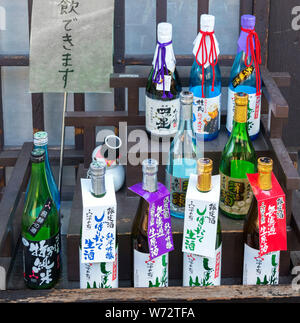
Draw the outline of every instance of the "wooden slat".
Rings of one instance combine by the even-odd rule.
[[[162,22],[166,22],[167,20],[167,0],[156,0],[156,25]]]
[[[270,107],[274,113],[275,118],[288,118],[288,114],[289,108],[286,100],[283,96],[275,81],[272,77],[272,75],[266,67],[262,66],[261,67],[261,71],[262,79],[265,89],[264,88],[264,93],[268,101]]]
[[[85,111],[85,94],[83,93],[75,93],[74,96],[74,111]],[[75,146],[77,150],[82,150],[83,148],[83,138],[84,128],[75,128]]]
[[[198,0],[197,3],[197,32],[199,32],[200,28],[200,16],[203,14],[208,14],[209,12],[209,0]]]
[[[260,40],[261,46],[261,50],[262,64],[266,66],[267,66],[268,56],[268,47],[269,25],[270,4],[270,0],[253,0],[253,14],[255,15],[256,19],[256,24],[255,29],[257,33]]]
[[[133,303],[127,305],[126,310],[133,309],[137,310],[138,308],[134,303],[138,302],[155,304],[157,302],[162,303],[171,301],[174,303],[190,304],[194,302],[227,302],[231,303],[236,301],[243,302],[287,302],[291,303],[300,302],[300,295],[299,291],[293,289],[292,284],[275,285],[252,285],[248,286],[238,285],[230,285],[199,287],[138,288],[98,289],[71,289],[33,290],[16,290],[4,291],[0,293],[0,303],[14,303],[18,302],[23,303],[76,303],[80,302],[89,303],[101,303],[103,302],[112,304],[119,303]],[[113,310],[112,306],[105,309]],[[199,317],[202,313],[198,313]],[[115,310],[119,309],[116,306]]]
[[[125,0],[115,0],[114,21],[114,56],[113,60],[114,70],[115,73],[120,73],[124,72],[125,66],[125,62],[124,58],[125,54]],[[121,111],[125,109],[125,88],[118,88],[114,90],[114,111]]]

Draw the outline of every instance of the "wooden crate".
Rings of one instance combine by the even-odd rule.
[[[73,165],[77,170],[77,182],[74,188],[63,187],[63,192],[68,188],[73,199],[70,222],[67,235],[62,237],[63,247],[63,272],[59,284],[52,291],[33,291],[24,289],[22,278],[22,257],[18,242],[20,235],[20,222],[24,200],[24,193],[28,180],[30,169],[30,153],[33,143],[26,143],[21,147],[4,147],[2,93],[0,97],[0,174],[2,186],[0,209],[0,289],[5,289],[8,281],[9,290],[0,292],[0,301],[29,301],[32,297],[36,301],[132,301],[169,301],[180,302],[204,300],[213,300],[228,301],[235,299],[244,300],[259,300],[290,301],[299,300],[299,294],[294,291],[290,284],[290,251],[300,250],[300,211],[296,208],[292,209],[293,193],[300,188],[300,178],[294,165],[297,160],[297,152],[288,152],[282,140],[282,131],[288,117],[288,105],[279,88],[290,85],[290,77],[288,73],[271,73],[266,66],[268,54],[268,33],[270,1],[240,0],[240,14],[253,13],[257,16],[256,30],[261,41],[263,65],[261,69],[263,84],[263,100],[260,136],[254,143],[258,156],[268,155],[274,159],[275,173],[286,194],[287,202],[287,218],[288,252],[281,252],[280,286],[240,286],[242,271],[242,221],[235,221],[221,216],[223,241],[222,283],[227,285],[204,288],[181,288],[182,270],[181,241],[183,220],[172,218],[175,249],[170,255],[170,286],[166,289],[130,289],[132,268],[130,234],[132,221],[136,210],[138,199],[128,192],[126,187],[140,181],[142,176],[141,167],[126,166],[126,186],[117,194],[118,206],[117,221],[120,245],[120,290],[78,290],[78,254],[79,238],[82,210],[80,178],[86,176],[86,170],[91,160],[91,153],[96,143],[96,126],[113,126],[118,134],[119,122],[126,122],[130,129],[138,127],[144,128],[145,116],[139,109],[139,88],[144,88],[153,56],[125,56],[125,0],[115,0],[114,45],[114,72],[111,76],[110,84],[114,91],[114,109],[110,112],[86,112],[83,93],[74,94],[74,112],[67,112],[65,118],[66,126],[75,128],[75,147],[66,147],[64,157],[64,165]],[[218,173],[218,164],[227,137],[224,126],[226,116],[222,116],[222,130],[217,140],[205,144],[205,155],[214,160],[214,174]],[[32,94],[32,109],[33,131],[44,130],[43,94]],[[183,85],[188,86],[189,71],[193,60],[192,54],[176,56],[178,69]],[[12,55],[0,55],[0,66],[29,66],[29,55]],[[235,57],[230,55],[221,55],[222,86],[228,85],[230,68]],[[156,22],[165,21],[167,16],[167,0],[156,0]],[[208,12],[208,0],[197,0],[197,27],[199,31],[199,14]],[[50,147],[49,152],[51,163],[56,165],[59,160],[59,147]],[[15,166],[8,184],[4,182],[5,167]],[[159,166],[159,180],[164,182],[164,168]],[[28,0],[30,14],[33,0]],[[161,159],[161,147],[157,151],[157,156]],[[128,110],[125,109],[126,88]]]

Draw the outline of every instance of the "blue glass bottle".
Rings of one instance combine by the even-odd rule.
[[[193,52],[195,57],[190,74],[189,90],[194,94],[193,109],[193,127],[197,137],[203,138],[206,141],[213,140],[218,136],[220,128],[221,110],[221,74],[219,65],[217,59],[219,50],[218,49],[218,44],[214,35],[214,27],[215,17],[211,15],[201,15],[200,23],[201,27],[200,31],[194,43],[194,48]]]
[[[33,139],[34,148],[41,148],[45,150],[45,161],[46,175],[50,191],[52,195],[52,197],[56,205],[58,212],[60,209],[60,194],[53,175],[49,161],[48,154],[48,136],[47,132],[43,131],[41,131],[35,133]]]
[[[235,93],[243,92],[248,94],[249,101],[248,106],[248,132],[251,140],[255,140],[259,136],[260,126],[261,102],[261,93],[259,93],[259,89],[261,89],[261,80],[260,71],[256,69],[254,61],[251,54],[250,43],[247,44],[247,38],[249,34],[246,30],[254,32],[255,24],[255,16],[251,15],[243,15],[241,18],[241,26],[242,28],[238,42],[238,50],[231,70],[230,79],[228,87],[228,95],[227,116],[226,127],[228,132],[231,133],[233,124],[234,109],[235,107],[234,99]],[[255,48],[258,44],[252,43],[255,49],[255,56],[257,53],[260,60],[260,48]],[[246,59],[247,51],[247,45],[248,47],[248,56]],[[250,40],[253,42],[253,38]]]
[[[166,167],[166,186],[170,192],[170,212],[173,217],[184,218],[186,190],[187,192],[189,178],[192,173],[196,174],[196,141],[195,134],[193,130],[192,119],[192,114],[193,94],[188,91],[183,91],[180,95],[181,113],[178,131],[171,144],[170,151],[168,157],[168,163]]]

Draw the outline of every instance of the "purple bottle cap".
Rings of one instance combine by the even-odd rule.
[[[246,29],[254,29],[255,25],[256,18],[254,17],[256,16],[250,15],[242,15],[241,18],[241,26]]]
[[[245,29],[247,29],[254,30],[255,26],[255,22],[256,20],[255,16],[251,15],[243,15],[241,18],[241,27]],[[247,39],[248,33],[243,31],[241,31],[240,36],[238,42],[238,48],[237,53],[239,53],[242,51],[246,52],[247,50]],[[250,50],[248,52],[249,56],[251,55]],[[254,50],[255,48],[255,43],[254,45]]]

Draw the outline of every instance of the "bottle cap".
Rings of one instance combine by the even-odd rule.
[[[200,29],[203,31],[211,32],[214,31],[215,21],[215,16],[206,14],[202,14],[200,18]]]
[[[185,105],[189,105],[193,103],[193,93],[189,91],[182,91],[180,94],[180,99],[181,103]]]
[[[36,148],[31,151],[31,161],[35,163],[43,162],[45,159],[45,150],[41,148]]]
[[[48,144],[48,133],[44,131],[40,131],[35,133],[34,133],[33,137],[33,141],[35,146],[44,146]]]
[[[235,94],[235,106],[234,119],[236,122],[243,123],[247,122],[248,103],[248,94],[240,92],[236,93]]]
[[[145,159],[142,163],[142,170],[144,174],[152,175],[157,173],[158,169],[158,164],[157,160],[153,159]]]
[[[259,158],[258,159],[258,171],[259,175],[258,177],[259,187],[263,190],[270,190],[272,187],[272,178],[271,176],[273,168],[273,161],[271,158],[267,157],[261,157]]]
[[[199,158],[197,162],[197,170],[198,176],[197,189],[202,192],[207,192],[211,190],[211,176],[213,168],[213,163],[211,159],[207,158]]]
[[[199,158],[197,162],[197,166],[198,174],[207,173],[211,173],[213,168],[213,163],[211,159],[209,158]]]
[[[97,196],[103,195],[106,193],[105,182],[106,165],[105,161],[98,160],[100,161],[94,161],[90,164],[89,171],[89,175],[91,179],[92,189],[92,193]]]
[[[160,43],[164,43],[169,42],[172,40],[172,24],[164,22],[160,23],[159,23],[157,27],[157,39]]]
[[[104,161],[105,160],[96,160],[91,163],[89,168],[91,177],[92,176],[101,176],[105,175],[106,171],[106,165]]]
[[[249,29],[251,30],[255,28],[255,24],[256,20],[255,16],[251,15],[242,15],[241,18],[241,27],[245,29]]]

